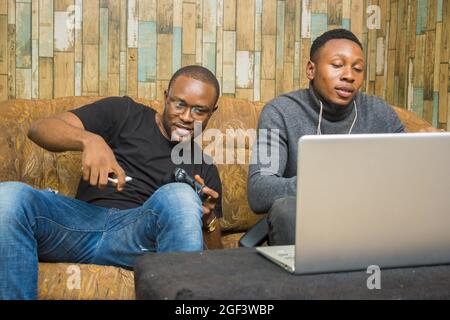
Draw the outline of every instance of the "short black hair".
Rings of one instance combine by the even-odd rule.
[[[171,78],[168,86],[168,90],[170,90],[171,86],[176,79],[180,76],[184,76],[198,80],[202,82],[210,84],[214,86],[216,92],[216,96],[215,103],[216,104],[219,98],[220,94],[220,88],[218,80],[212,72],[206,68],[202,66],[198,65],[189,65],[184,67],[183,67],[176,71]]]
[[[312,44],[310,50],[310,60],[313,61],[314,56],[319,49],[323,46],[329,41],[335,39],[347,39],[354,42],[359,45],[359,46],[363,51],[363,46],[357,37],[350,31],[346,29],[334,29],[327,31],[315,39]]]

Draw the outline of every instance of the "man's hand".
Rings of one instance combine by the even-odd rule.
[[[111,149],[104,140],[103,138],[97,135],[91,135],[84,143],[82,158],[82,164],[83,178],[85,181],[89,181],[90,185],[99,187],[100,188],[104,188],[108,182],[108,174],[113,173],[117,176],[118,180],[116,187],[118,191],[122,191],[125,185],[125,173],[118,163]]]
[[[445,130],[444,129],[440,129],[432,127],[429,127],[419,130],[419,132],[445,132]]]
[[[211,215],[214,211],[215,206],[217,202],[219,195],[216,191],[206,186],[201,190],[208,196],[205,200],[202,205],[203,209],[203,216],[202,220],[204,225],[212,218]],[[205,185],[204,181],[199,175],[195,175],[194,179],[203,186],[204,185]]]

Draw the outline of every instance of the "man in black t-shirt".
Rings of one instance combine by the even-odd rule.
[[[221,184],[217,168],[209,162],[174,164],[172,152],[174,146],[181,143],[191,148],[181,148],[184,152],[201,148],[193,142],[194,124],[200,124],[204,130],[217,105],[219,94],[219,83],[211,72],[201,66],[188,66],[177,71],[173,76],[165,93],[163,115],[159,114],[153,109],[138,103],[127,97],[107,98],[65,113],[39,120],[32,124],[28,134],[29,138],[42,147],[52,152],[82,151],[82,176],[75,199],[63,196],[52,190],[37,190],[23,183],[7,182],[0,184],[0,299],[37,299],[38,261],[89,263],[132,268],[137,257],[145,252],[197,251],[203,250],[202,227],[205,232],[210,231],[220,237],[216,216],[221,217]],[[176,167],[182,168],[197,181],[206,197],[201,199],[189,184],[176,182],[172,178]]]

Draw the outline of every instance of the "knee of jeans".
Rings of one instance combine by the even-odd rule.
[[[171,183],[163,186],[158,189],[153,196],[157,198],[159,204],[157,210],[160,215],[160,219],[167,222],[172,221],[177,224],[182,223],[189,223],[189,220],[197,221],[201,218],[202,212],[202,206],[200,198],[192,188],[192,187],[184,183]]]
[[[192,207],[197,207],[201,206],[201,201],[198,195],[191,186],[185,183],[169,183],[157,189],[156,191],[150,199],[150,203],[155,202],[152,199],[165,204],[169,207],[175,208]]]
[[[35,191],[32,187],[26,184],[19,182],[4,182],[0,184],[0,221],[5,221],[7,219],[16,218],[20,215],[24,215],[24,211],[20,210],[25,203],[30,203],[32,200],[33,194]],[[0,222],[0,226],[2,223]]]
[[[284,222],[288,224],[292,223],[293,224],[295,223],[296,209],[296,197],[285,197],[275,200],[269,211],[268,215],[268,219],[270,223],[279,222]]]

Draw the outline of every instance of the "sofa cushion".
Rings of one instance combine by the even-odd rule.
[[[55,263],[39,263],[39,273],[38,298],[42,300],[90,300],[94,299],[105,300],[131,300],[135,299],[134,281],[134,276],[133,272],[125,269],[108,266],[89,265],[83,264]]]

